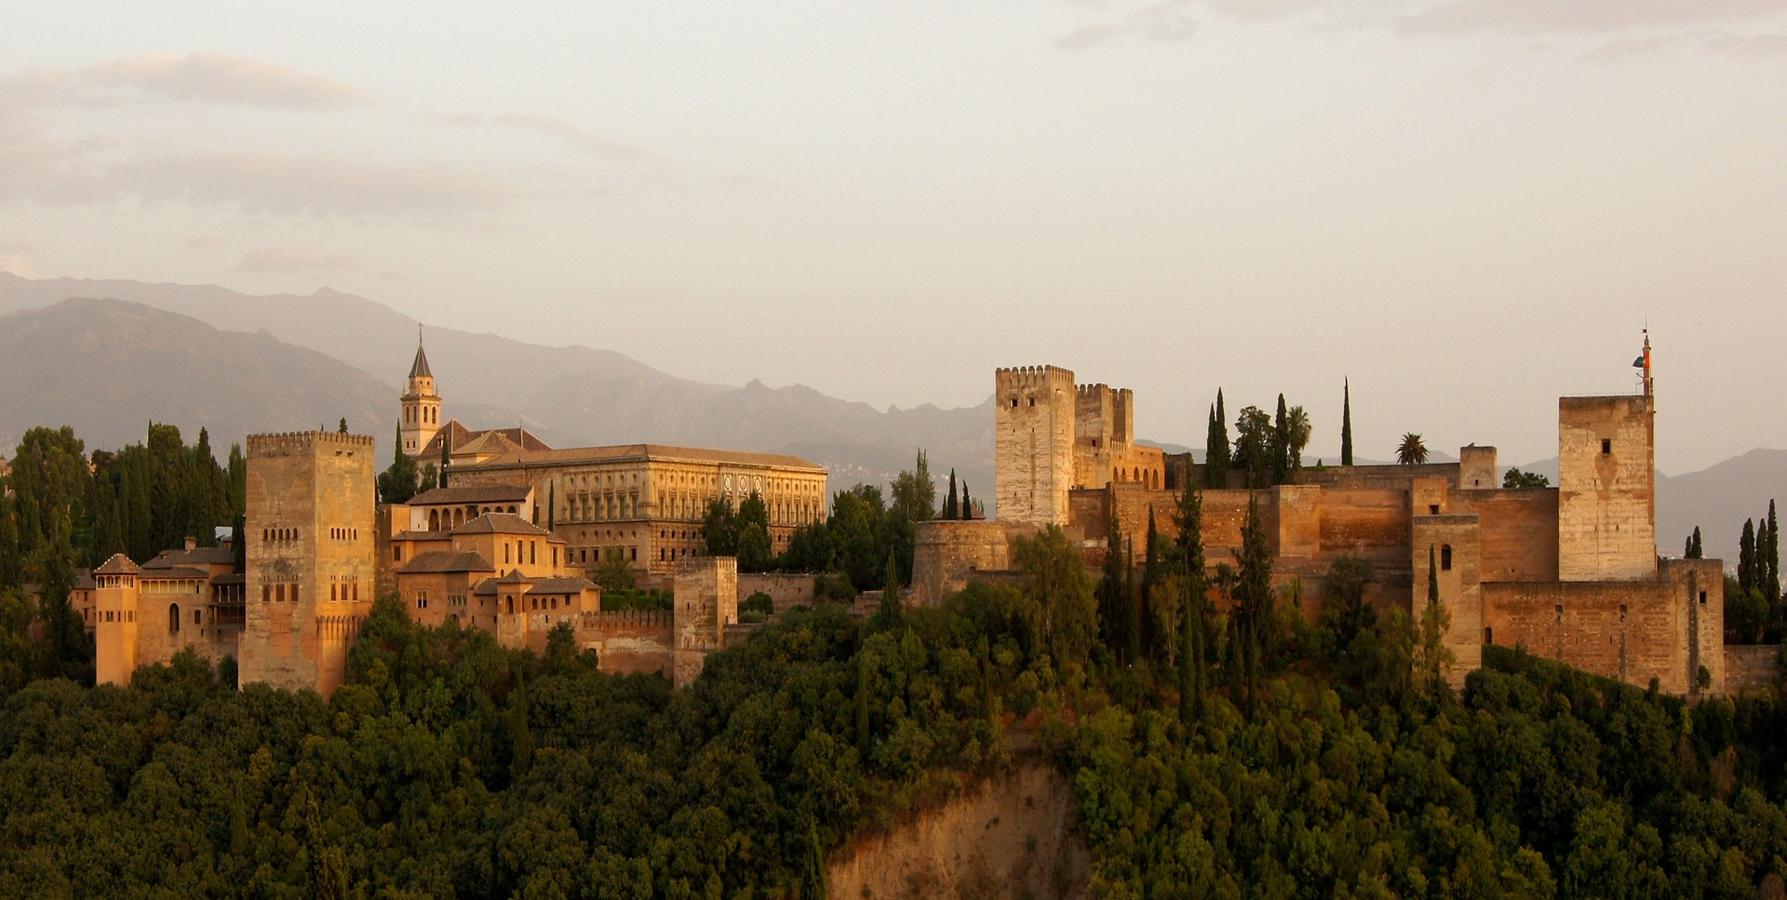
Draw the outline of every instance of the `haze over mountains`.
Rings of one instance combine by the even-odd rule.
[[[0,271],[0,312],[5,332],[30,333],[33,347],[0,338],[16,355],[0,369],[12,384],[36,384],[32,397],[8,397],[0,406],[0,447],[10,448],[24,429],[40,423],[71,424],[96,447],[139,439],[149,418],[177,424],[189,432],[206,425],[220,448],[249,431],[294,429],[347,417],[351,428],[375,435],[382,459],[389,456],[400,391],[417,339],[416,320],[365,298],[324,289],[309,295],[246,295],[219,287],[154,284],[123,280],[26,279]],[[971,409],[883,409],[826,396],[801,385],[773,389],[755,380],[742,387],[711,385],[674,377],[612,350],[526,344],[496,335],[429,327],[426,348],[448,415],[477,428],[522,423],[556,446],[652,442],[796,453],[830,469],[833,488],[891,479],[923,446],[939,476],[953,467],[986,499],[992,498],[992,401]],[[125,356],[91,354],[109,335],[130,346]],[[94,381],[129,380],[129,386],[96,392]],[[61,377],[76,361],[87,369],[78,381]],[[107,298],[125,303],[62,303],[69,298]]]
[[[26,428],[39,424],[71,424],[91,447],[113,447],[141,438],[150,420],[176,424],[189,434],[207,426],[219,451],[249,432],[333,425],[340,418],[377,438],[381,460],[389,456],[400,388],[416,341],[416,320],[366,298],[324,289],[309,295],[248,295],[217,287],[74,279],[29,280],[0,271],[0,409],[0,452],[8,452]],[[830,469],[834,491],[858,482],[883,483],[912,462],[914,450],[924,446],[939,477],[954,467],[989,506],[992,496],[992,400],[970,408],[877,409],[796,385],[774,389],[755,380],[739,388],[697,382],[667,374],[613,350],[532,345],[495,335],[430,327],[426,347],[449,414],[476,428],[522,423],[556,446],[649,441],[799,454]],[[1770,496],[1787,499],[1787,450],[1756,449],[1703,471],[1658,478],[1658,541],[1665,553],[1678,553],[1684,536],[1698,523],[1710,554],[1734,561],[1741,520],[1764,513]],[[1556,479],[1556,460],[1520,466]]]

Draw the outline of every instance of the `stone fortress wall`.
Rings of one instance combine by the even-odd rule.
[[[1268,532],[1279,587],[1296,584],[1305,616],[1320,615],[1328,568],[1342,555],[1367,559],[1375,572],[1367,600],[1417,613],[1426,604],[1430,559],[1450,621],[1447,642],[1455,658],[1454,680],[1480,665],[1483,644],[1517,645],[1601,675],[1694,697],[1703,671],[1709,692],[1726,691],[1727,654],[1722,645],[1723,583],[1718,560],[1660,560],[1655,548],[1654,407],[1647,367],[1644,393],[1628,396],[1563,398],[1559,404],[1559,487],[1503,490],[1494,446],[1463,446],[1458,463],[1302,469],[1294,483],[1253,491],[1225,486],[1203,490],[1202,538],[1209,567],[1236,559],[1249,507],[1256,508]],[[1097,384],[1068,388],[1074,375],[1055,366],[995,370],[999,522],[921,523],[916,543],[914,598],[934,604],[973,578],[1006,576],[1016,537],[1050,525],[1061,526],[1094,566],[1103,560],[1112,522],[1124,543],[1142,548],[1150,519],[1169,538],[1180,483],[1202,474],[1184,458],[1138,457],[1133,476],[1117,463],[1123,445],[1134,449],[1133,395]],[[1062,433],[1059,398],[1074,397],[1073,431]],[[1060,497],[1063,458],[1073,464],[1064,497]]]

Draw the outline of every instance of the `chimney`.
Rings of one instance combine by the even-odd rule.
[[[196,549],[197,545],[195,536],[189,536],[184,537],[184,549],[187,551],[191,551]]]

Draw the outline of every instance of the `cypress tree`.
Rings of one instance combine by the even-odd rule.
[[[947,520],[957,519],[959,515],[959,507],[957,495],[957,482],[955,470],[952,468],[950,472],[948,492],[945,503],[943,518]]]
[[[1204,553],[1201,541],[1201,496],[1188,478],[1180,496],[1175,513],[1175,523],[1179,530],[1176,547],[1179,564],[1183,567],[1184,593],[1181,608],[1180,661],[1180,716],[1182,724],[1188,725],[1202,709],[1203,692],[1207,684],[1203,642],[1205,614]]]
[[[1106,551],[1097,593],[1098,603],[1099,631],[1107,647],[1115,654],[1120,654],[1125,644],[1123,629],[1127,621],[1122,608],[1122,572],[1121,563],[1122,541],[1116,517],[1112,516],[1109,521],[1106,539]]]
[[[1210,434],[1207,443],[1207,485],[1219,489],[1227,486],[1227,476],[1231,462],[1230,446],[1223,392],[1219,387],[1218,395],[1212,415]]]
[[[1284,395],[1280,393],[1277,398],[1277,402],[1270,449],[1272,483],[1281,484],[1286,481],[1291,467],[1290,460],[1290,424]]]
[[[556,481],[549,483],[548,513],[547,520],[547,531],[554,531],[556,526]]]
[[[1739,585],[1748,592],[1757,585],[1754,569],[1755,553],[1755,533],[1753,520],[1746,519],[1741,531],[1739,551],[1738,574]]]
[[[347,434],[348,430],[345,416],[339,419],[337,433],[342,434]]]
[[[961,519],[967,521],[973,519],[973,505],[970,495],[965,477],[962,481],[961,508]]]
[[[436,487],[444,488],[448,486],[447,475],[450,459],[450,433],[443,431],[441,435],[441,454],[438,467],[438,483]]]
[[[1152,599],[1153,591],[1162,578],[1162,562],[1157,551],[1159,538],[1153,506],[1150,504],[1148,511],[1148,524],[1144,553],[1143,578],[1138,600],[1144,607],[1142,614],[1138,615],[1141,634],[1140,641],[1146,653],[1151,655],[1164,648],[1164,641],[1171,636],[1151,634],[1151,618],[1146,613],[1146,606]]]
[[[1769,538],[1767,550],[1764,559],[1766,570],[1764,577],[1764,587],[1771,606],[1780,598],[1779,577],[1779,534],[1775,500],[1770,498],[1767,522]]]
[[[903,612],[897,566],[895,554],[890,550],[884,576],[881,599],[875,618],[876,627],[884,630],[898,627],[901,623]]]
[[[1138,665],[1141,660],[1141,641],[1140,602],[1135,581],[1135,565],[1132,540],[1126,544],[1125,559],[1125,579],[1123,591],[1124,611],[1126,619],[1125,629],[1126,649],[1129,665]]]
[[[858,661],[858,680],[855,698],[856,706],[856,739],[859,756],[864,759],[869,759],[871,736],[871,687],[869,675],[869,654],[859,652],[857,657]]]
[[[1341,459],[1341,466],[1353,466],[1353,437],[1350,416],[1350,380],[1343,380],[1343,415]]]

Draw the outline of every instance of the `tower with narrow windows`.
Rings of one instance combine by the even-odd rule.
[[[413,457],[420,456],[440,427],[441,397],[436,393],[435,385],[419,334],[418,346],[407,381],[406,391],[401,398],[401,410],[402,414],[400,432],[403,452]]]

